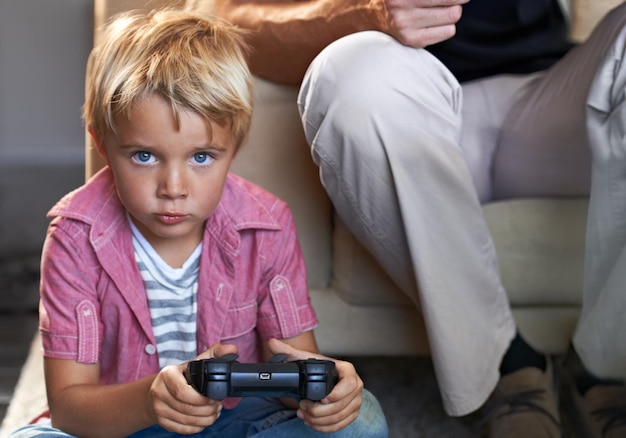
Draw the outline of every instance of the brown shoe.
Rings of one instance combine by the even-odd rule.
[[[534,367],[526,367],[502,377],[484,407],[485,416],[481,422],[488,424],[488,437],[493,438],[529,438],[562,438],[562,431],[559,421],[558,407],[554,387],[554,380],[551,362],[549,360],[546,372]]]
[[[616,385],[596,385],[590,388],[583,397],[574,389],[574,399],[582,422],[586,430],[587,436],[591,438],[622,438],[626,437],[626,385],[614,384]]]

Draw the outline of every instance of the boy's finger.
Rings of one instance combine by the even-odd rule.
[[[216,344],[199,354],[195,359],[197,360],[204,359],[209,359],[217,357],[221,357],[230,354],[236,354],[238,350],[236,345],[229,344]]]
[[[231,354],[237,354],[238,350],[237,346],[232,344],[216,344],[213,349],[214,356],[212,357],[222,357]]]
[[[268,346],[270,351],[273,355],[284,354],[288,356],[290,360],[297,360],[306,359],[310,354],[297,349],[277,339],[270,339],[268,342]]]

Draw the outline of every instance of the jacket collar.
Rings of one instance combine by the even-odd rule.
[[[277,230],[282,228],[270,211],[276,200],[263,190],[240,177],[229,173],[220,202],[206,224],[207,230],[214,236],[221,236],[215,241],[224,245],[223,249],[233,255],[237,254],[240,242],[240,231],[247,229],[258,229]],[[86,184],[63,197],[48,213],[48,217],[60,216],[80,221],[90,225],[90,241],[96,250],[111,239],[121,226],[127,226],[126,212],[120,201],[115,188],[112,171],[106,166],[90,179]]]

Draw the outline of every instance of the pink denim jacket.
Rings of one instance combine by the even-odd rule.
[[[43,249],[41,279],[40,326],[45,357],[74,360],[86,364],[100,363],[100,383],[108,384],[129,382],[160,371],[144,286],[136,266],[130,229],[125,211],[118,198],[110,170],[106,167],[82,187],[65,196],[48,214],[55,219],[51,222]],[[230,343],[238,345],[240,361],[261,361],[261,340],[292,337],[316,327],[317,320],[308,295],[305,267],[291,213],[286,204],[259,187],[234,175],[229,174],[219,206],[207,221],[204,235],[198,289],[197,349],[199,353],[216,343]]]

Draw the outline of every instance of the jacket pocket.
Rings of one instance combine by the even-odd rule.
[[[251,333],[255,330],[257,322],[257,306],[255,301],[248,304],[239,303],[238,307],[233,307],[228,310],[227,316],[223,328],[221,336],[223,340],[233,340],[244,336]]]

